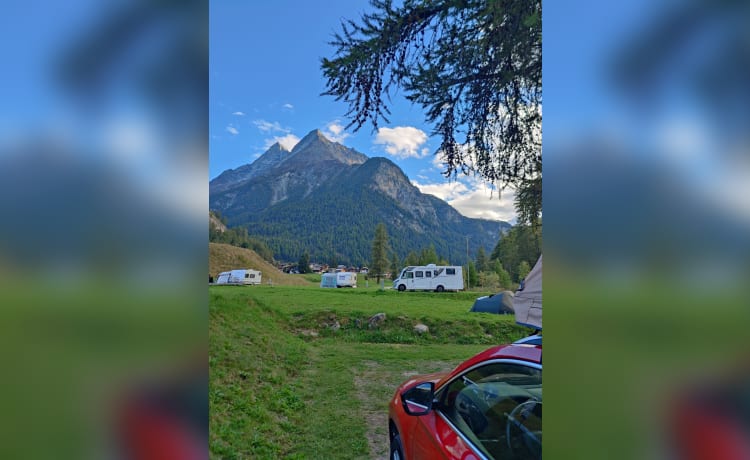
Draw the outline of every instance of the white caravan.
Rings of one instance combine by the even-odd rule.
[[[261,277],[262,275],[260,271],[251,269],[238,269],[220,273],[215,284],[229,284],[252,285],[257,285],[261,284]]]
[[[321,281],[320,288],[335,288],[350,287],[357,288],[357,274],[353,272],[337,272],[335,273],[324,273],[321,277]]]
[[[357,288],[357,273],[353,272],[337,272],[336,275],[336,288],[346,287],[350,287]]]
[[[412,290],[433,290],[438,292],[442,292],[446,290],[460,290],[464,289],[463,275],[461,266],[438,266],[434,264],[430,264],[425,266],[409,266],[403,269],[398,277],[393,283],[393,287],[399,291]]]

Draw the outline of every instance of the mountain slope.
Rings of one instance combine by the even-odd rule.
[[[280,285],[291,285],[306,286],[312,284],[300,277],[286,274],[264,260],[255,251],[226,244],[216,243],[209,243],[209,273],[215,277],[221,272],[235,269],[250,268],[262,271],[262,282],[266,285],[270,280],[273,284]]]
[[[248,227],[248,233],[264,240],[278,259],[295,260],[305,251],[309,252],[312,260],[336,261],[340,263],[363,264],[370,259],[370,248],[375,226],[382,221],[389,231],[391,246],[402,259],[410,252],[434,245],[438,254],[453,263],[464,263],[468,235],[470,258],[480,245],[490,252],[501,234],[511,226],[504,222],[466,218],[439,198],[423,194],[412,184],[397,165],[385,158],[371,158],[326,139],[316,130],[304,137],[286,158],[249,179],[237,177],[231,184],[228,175],[217,184],[211,183],[210,208],[219,210],[228,220],[230,226],[240,225]]]

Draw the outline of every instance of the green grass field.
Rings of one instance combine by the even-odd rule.
[[[387,405],[396,386],[411,375],[449,370],[468,357],[492,345],[510,342],[528,334],[529,330],[516,325],[513,317],[468,312],[478,293],[434,293],[381,291],[375,287],[352,289],[321,289],[317,287],[269,286],[235,287],[210,287],[209,339],[210,343],[210,453],[212,458],[388,458]],[[387,319],[377,328],[368,327],[368,317],[383,312]],[[421,322],[429,327],[429,332],[420,336],[412,328]]]

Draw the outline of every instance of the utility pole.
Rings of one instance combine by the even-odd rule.
[[[465,235],[466,241],[466,271],[465,269],[466,277],[466,283],[465,285],[468,290],[469,284],[469,275],[468,271],[469,265],[468,267],[469,261],[469,241],[470,235]]]

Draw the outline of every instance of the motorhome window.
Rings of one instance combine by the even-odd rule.
[[[245,273],[245,278],[249,278],[251,276],[247,273]]]
[[[447,268],[446,271],[446,275],[455,275],[455,268]]]
[[[432,272],[428,270],[428,271],[425,272],[425,276],[427,277],[431,277],[432,276]]]
[[[416,271],[415,273],[415,277],[420,278],[424,277],[423,276],[423,272],[421,271]]]
[[[255,278],[255,275],[254,274],[250,274],[249,277],[250,278]],[[246,278],[248,277],[246,274]]]

